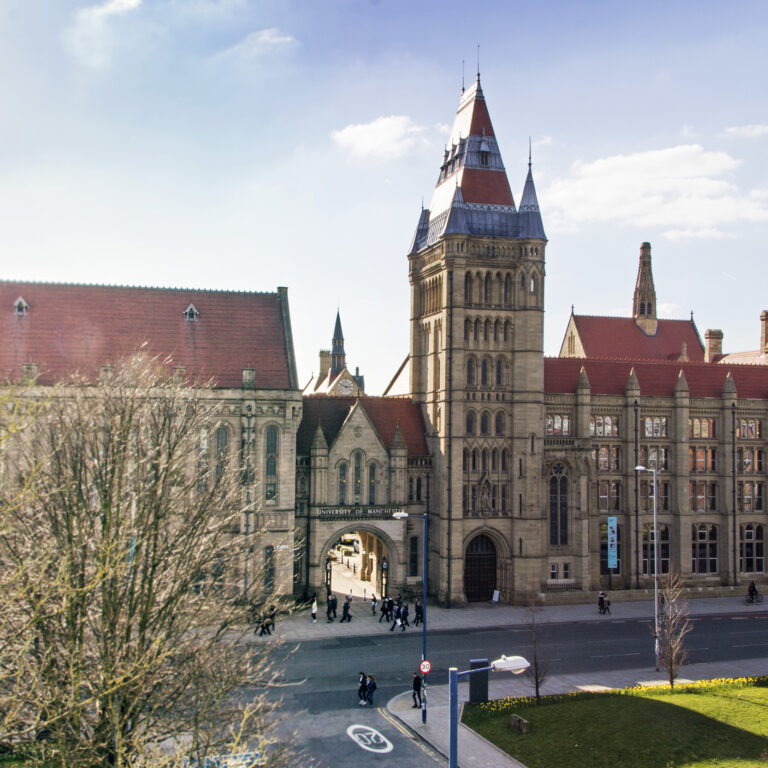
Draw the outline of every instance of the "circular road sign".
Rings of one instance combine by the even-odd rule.
[[[420,663],[419,667],[421,672],[425,674],[428,673],[431,669],[431,663],[427,660],[425,660]]]

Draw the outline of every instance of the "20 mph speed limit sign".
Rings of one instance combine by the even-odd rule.
[[[429,672],[431,669],[431,663],[427,660],[425,660],[421,662],[419,667],[421,672],[425,674]]]

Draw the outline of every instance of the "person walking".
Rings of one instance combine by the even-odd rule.
[[[373,695],[376,689],[376,684],[375,679],[373,675],[367,675],[366,696],[366,701],[369,706],[373,706]]]
[[[412,695],[413,699],[413,708],[422,708],[422,697],[421,693],[422,687],[422,677],[417,673],[413,673]]]
[[[605,595],[604,602],[604,614],[606,614],[610,615],[611,613],[610,608],[611,602],[607,595]]]
[[[367,677],[365,673],[361,671],[358,678],[358,693],[359,703],[361,706],[365,705],[366,700],[367,686]]]
[[[371,597],[371,615],[375,617],[375,613],[377,604],[377,599],[375,593],[373,593]]]
[[[311,610],[312,623],[317,623],[317,612],[318,606],[316,593],[313,593],[312,599]]]
[[[331,607],[333,618],[336,619],[337,617],[337,613],[338,599],[335,594],[331,594]]]
[[[399,606],[394,609],[394,620],[391,627],[390,626],[390,631],[394,631],[396,626],[400,627],[402,623],[401,618],[401,609]]]
[[[351,617],[350,610],[351,602],[348,596],[345,599],[342,609],[342,617],[340,623],[347,622],[351,622]]]
[[[414,627],[419,626],[419,624],[423,623],[423,608],[421,603],[419,599],[417,598],[414,605]]]
[[[604,592],[601,591],[598,596],[598,606],[599,614],[604,614],[605,610],[605,597]]]
[[[333,622],[333,612],[332,595],[329,593],[327,597],[327,605],[326,609],[327,623]]]
[[[260,629],[259,636],[267,635],[271,636],[269,616],[265,614],[261,616],[259,624]]]
[[[382,620],[386,620],[388,623],[388,600],[385,596],[381,601],[380,610],[380,615],[379,624]]]
[[[410,626],[408,619],[409,614],[409,610],[407,602],[404,602],[401,611],[401,621],[403,629],[404,630],[406,626]]]

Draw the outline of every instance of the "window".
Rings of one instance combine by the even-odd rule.
[[[472,281],[472,277],[470,273],[465,274],[464,296],[465,304],[470,305],[472,304],[472,290],[473,286]]]
[[[564,465],[558,463],[553,466],[550,475],[549,485],[550,497],[549,509],[550,531],[550,546],[556,546],[568,545],[568,524],[567,477]]]
[[[607,521],[600,524],[600,575],[609,575],[608,560],[608,530]],[[609,569],[612,574],[621,574],[621,563],[622,549],[621,545],[622,535],[622,526],[617,526],[617,543],[617,565],[615,569]]]
[[[717,507],[717,482],[689,481],[689,499],[690,511],[695,512],[716,511]]]
[[[466,435],[474,435],[476,427],[476,421],[474,412],[471,411],[466,414]]]
[[[762,439],[761,420],[751,419],[738,419],[736,422],[736,434],[739,439],[748,440]]]
[[[619,426],[619,418],[616,416],[590,416],[590,436],[599,437],[616,437],[620,435]]]
[[[505,420],[503,412],[498,412],[495,417],[495,434],[498,436],[503,436],[505,429]]]
[[[669,459],[670,451],[669,447],[649,446],[644,445],[639,447],[639,461],[640,465],[650,468],[654,468],[660,472],[669,470]]]
[[[274,425],[267,428],[265,435],[265,501],[275,501],[277,497],[277,477],[278,473],[277,468],[278,464],[277,460],[278,452],[278,430]]]
[[[498,450],[494,448],[491,454],[491,468],[494,473],[498,470]]]
[[[226,426],[220,425],[216,431],[216,480],[219,481],[223,475],[226,464],[226,458],[227,454],[229,433]]]
[[[354,453],[353,460],[353,504],[360,504],[362,499],[362,488],[363,460],[362,453],[358,451]]]
[[[480,420],[480,431],[481,435],[486,435],[490,434],[489,429],[489,414],[486,412],[482,412]]]
[[[481,387],[488,387],[488,362],[484,359],[481,364]]]
[[[483,291],[483,299],[485,304],[491,303],[492,291],[492,279],[490,273],[485,276]]]
[[[716,574],[718,570],[717,527],[713,525],[702,524],[692,526],[691,540],[692,544],[692,574]]]
[[[377,495],[376,490],[377,477],[376,468],[376,464],[372,461],[368,466],[368,505],[374,505],[377,503],[376,498]]]
[[[467,386],[471,387],[475,386],[475,364],[474,360],[470,358],[467,362],[467,371],[466,376]]]
[[[551,563],[550,566],[550,580],[557,580],[558,578],[558,564],[556,563]]]
[[[414,479],[411,477],[409,477],[408,482],[408,502],[414,502]]]
[[[421,501],[422,497],[422,478],[417,476],[416,483],[416,501]]]
[[[508,472],[508,461],[509,461],[507,449],[503,449],[501,455],[501,472]]]
[[[198,439],[198,479],[197,483],[199,491],[208,491],[208,477],[210,460],[209,449],[210,436],[207,428],[203,427],[200,431]]]
[[[620,510],[621,500],[621,485],[620,481],[601,481],[598,485],[598,503],[600,511],[605,512],[611,512]]]
[[[570,436],[570,416],[568,415],[554,414],[556,415],[549,415],[545,417],[545,432],[546,436]]]
[[[667,417],[657,417],[646,417],[641,420],[642,432],[646,438],[654,438],[667,437]]]
[[[348,471],[348,464],[345,462],[341,462],[338,466],[338,505],[345,505],[347,502],[347,493]]]
[[[503,375],[503,363],[500,359],[496,363],[496,387],[500,389],[503,385],[504,376]],[[499,324],[497,323],[496,328]]]
[[[717,436],[716,423],[716,419],[712,418],[689,418],[689,438],[694,439],[715,439]]]
[[[653,527],[649,525],[644,525],[642,536],[643,548],[642,560],[643,558],[642,569],[643,574],[652,575],[655,573],[655,560]],[[658,551],[659,573],[662,574],[669,573],[670,565],[670,531],[668,526],[664,525],[659,525]]]
[[[267,594],[272,594],[275,589],[275,571],[274,554],[275,550],[273,545],[267,545],[264,549],[264,567],[263,576],[264,592]]]
[[[570,563],[565,562],[567,563],[563,563],[562,574],[563,572],[563,579],[569,579],[570,577]]]
[[[419,557],[418,556],[418,537],[412,535],[409,539],[409,559],[408,574],[410,577],[414,577],[418,576]]]
[[[743,573],[764,573],[764,526],[751,523],[740,525],[740,557],[739,570]]]
[[[737,485],[737,507],[741,512],[763,511],[763,482],[756,483],[752,482],[739,482]]]

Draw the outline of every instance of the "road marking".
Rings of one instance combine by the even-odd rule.
[[[740,644],[738,645],[734,644],[733,646],[734,648],[743,647],[757,647],[764,646],[768,645],[768,643],[752,643],[750,644]]]
[[[733,617],[729,617],[734,621],[750,620],[750,617],[744,616],[735,616]]]
[[[442,756],[431,746],[420,738],[416,738],[411,730],[398,719],[393,716],[385,708],[380,708],[378,711],[380,715],[405,736],[415,745],[437,762],[441,762]]]
[[[690,652],[699,651],[705,651],[710,649],[708,647],[705,647],[701,648],[693,648],[685,649]]]
[[[367,751],[377,753],[387,753],[392,751],[393,747],[392,743],[378,731],[370,726],[358,724],[353,724],[347,728],[347,735],[362,748]]]
[[[637,656],[641,654],[638,652],[633,653],[615,654],[595,655],[589,657],[591,658],[609,658],[623,656]]]

